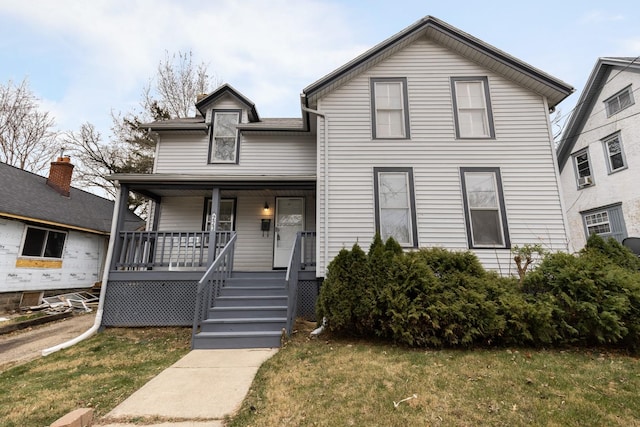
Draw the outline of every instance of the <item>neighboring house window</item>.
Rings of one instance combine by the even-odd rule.
[[[62,259],[67,233],[42,228],[27,226],[27,227],[21,251],[21,256],[30,257],[53,258]]]
[[[468,240],[471,248],[509,248],[510,246],[500,172],[499,168],[461,168],[461,179]]]
[[[240,120],[241,111],[237,110],[231,111],[214,111],[213,116],[213,124],[211,134],[211,143],[209,157],[209,163],[237,163],[238,147],[238,133],[237,126]]]
[[[376,228],[384,242],[391,236],[403,247],[417,247],[417,233],[412,168],[374,168],[375,206],[375,214]]]
[[[587,238],[593,234],[597,234],[606,239],[612,237],[620,242],[627,237],[626,227],[623,216],[621,203],[611,205],[583,212],[581,212],[583,219]]]
[[[578,188],[582,188],[590,186],[594,184],[594,183],[591,171],[590,160],[588,151],[586,148],[572,155],[576,176]]]
[[[603,141],[609,174],[622,170],[626,168],[626,160],[624,155],[620,133],[617,133],[604,139]]]
[[[373,122],[372,126],[374,139],[407,139],[410,137],[409,126],[407,88],[407,82],[406,78],[376,78],[371,80],[372,104],[372,112]]]
[[[220,202],[217,223],[217,231],[230,231],[234,230],[235,210],[235,199],[221,199]],[[203,230],[211,230],[211,211],[212,203],[211,198],[207,198],[205,204],[205,213],[204,217]]]
[[[487,77],[451,77],[451,84],[453,97],[456,134],[456,138],[494,138],[495,134],[493,124],[493,119]]]
[[[607,118],[630,106],[634,104],[634,100],[631,88],[631,86],[629,86],[604,101],[606,106]]]

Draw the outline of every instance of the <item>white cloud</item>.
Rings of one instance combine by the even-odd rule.
[[[0,5],[0,14],[11,15],[40,36],[46,50],[64,49],[64,62],[50,63],[51,67],[63,67],[69,82],[59,99],[45,100],[61,127],[76,128],[81,122],[90,121],[102,127],[109,125],[109,109],[126,110],[139,101],[142,88],[155,73],[157,63],[165,57],[165,52],[192,51],[197,62],[205,62],[213,73],[224,81],[230,83],[253,100],[262,116],[300,115],[297,103],[299,92],[306,86],[363,51],[365,47],[354,42],[355,37],[339,6],[319,1],[280,0],[274,1],[248,1],[174,2],[169,0],[99,1],[57,0],[20,2]]]

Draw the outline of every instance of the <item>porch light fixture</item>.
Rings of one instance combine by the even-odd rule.
[[[269,206],[268,202],[265,201],[264,207],[263,209],[266,214],[269,210],[270,209]]]

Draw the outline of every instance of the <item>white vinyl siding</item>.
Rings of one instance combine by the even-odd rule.
[[[313,136],[302,134],[298,136],[246,135],[241,138],[239,152],[239,164],[208,164],[207,160],[209,145],[207,135],[183,135],[164,135],[158,146],[158,155],[156,161],[156,173],[167,173],[182,174],[187,171],[192,174],[213,175],[241,175],[245,176],[284,175],[316,175],[316,145]]]
[[[566,250],[566,235],[548,123],[548,110],[543,98],[427,39],[420,39],[383,61],[321,99],[317,108],[329,115],[329,155],[328,204],[325,200],[323,157],[327,149],[323,145],[323,118],[318,118],[318,210],[323,216],[328,206],[329,225],[327,237],[321,222],[319,229],[318,275],[324,275],[327,263],[344,247],[350,247],[356,242],[366,249],[375,232],[375,190],[371,172],[373,167],[413,167],[418,239],[420,247],[442,247],[453,250],[468,250],[459,167],[500,166],[511,244],[541,243],[552,250]],[[383,145],[371,139],[370,79],[406,75],[410,106],[411,140],[399,140]],[[450,76],[486,76],[491,85],[491,98],[496,140],[456,139]],[[513,262],[509,249],[475,251],[484,265],[507,274]],[[329,245],[326,260],[323,244]]]

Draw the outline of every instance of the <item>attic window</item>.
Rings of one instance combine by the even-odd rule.
[[[239,140],[237,126],[240,120],[240,110],[218,110],[213,112],[213,125],[211,134],[211,138],[209,154],[209,163],[237,163],[238,151],[239,146],[238,141]]]
[[[607,117],[610,117],[615,114],[634,104],[634,100],[633,95],[631,90],[631,86],[629,86],[614,95],[606,100],[604,102],[606,106]]]

